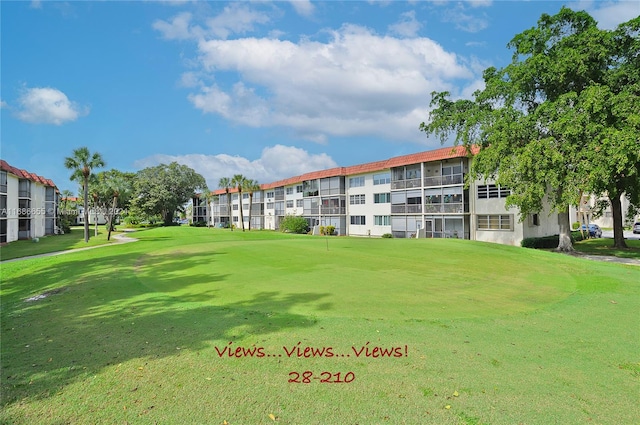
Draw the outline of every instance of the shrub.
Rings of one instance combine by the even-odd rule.
[[[579,223],[581,222],[575,222],[572,224],[572,228],[573,230],[577,230],[579,229],[581,224]]]
[[[71,227],[72,219],[65,215],[61,216],[60,223],[60,229],[66,234],[71,232]]]
[[[306,219],[301,216],[287,215],[280,223],[280,230],[284,232],[303,234],[309,232],[309,227]]]
[[[320,234],[320,235],[324,235],[326,230],[325,227],[326,226],[320,226],[319,230]]]
[[[207,225],[206,221],[202,220],[199,220],[199,221],[191,223],[191,226],[196,227],[205,227]],[[179,223],[176,223],[176,225],[179,225]]]
[[[326,235],[333,235],[335,232],[335,226],[331,225],[325,227],[325,231]]]
[[[549,249],[556,248],[559,243],[559,235],[554,235],[552,236],[538,237],[526,238],[521,241],[521,246],[526,248],[543,249]],[[570,236],[572,244],[578,241],[583,240],[582,235],[578,232],[572,232]]]
[[[386,233],[381,236],[383,238],[393,238],[393,235],[390,233]]]

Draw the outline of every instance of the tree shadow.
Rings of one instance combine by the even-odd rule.
[[[22,273],[18,271],[2,281],[2,369],[0,373],[2,392],[1,407],[21,400],[46,398],[72,383],[98,373],[104,368],[134,359],[155,359],[179,355],[182,350],[202,350],[210,347],[213,340],[231,340],[244,337],[312,326],[313,322],[309,317],[291,312],[299,305],[318,305],[329,293],[290,294],[279,292],[262,292],[239,301],[225,302],[220,286],[228,281],[228,275],[219,272],[224,269],[217,259],[220,253],[163,254],[144,257],[144,246],[114,251],[110,256],[97,256],[88,251],[67,261],[43,262],[42,267]],[[206,272],[190,274],[189,269],[206,265]],[[34,295],[47,295],[32,301],[25,301]],[[142,280],[136,267],[145,267]]]

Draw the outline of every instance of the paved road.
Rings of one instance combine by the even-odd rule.
[[[631,239],[640,240],[640,234],[635,234],[630,230],[625,230],[623,234],[624,234],[625,239]],[[613,230],[603,230],[602,238],[613,238]]]

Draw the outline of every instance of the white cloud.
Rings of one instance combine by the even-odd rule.
[[[284,40],[261,38],[244,38],[229,40],[201,40],[198,45],[202,70],[214,76],[218,72],[237,73],[239,81],[225,87],[221,80],[211,86],[200,81],[199,90],[190,94],[189,99],[195,107],[205,112],[220,115],[231,121],[256,127],[275,126],[288,128],[300,137],[323,143],[327,136],[380,135],[395,140],[424,142],[424,135],[417,131],[417,124],[423,120],[428,108],[429,94],[433,91],[456,91],[451,79],[473,79],[473,73],[455,54],[447,52],[437,43],[427,38],[399,38],[378,35],[363,27],[347,25],[330,33],[331,39],[325,43],[304,39],[297,43]]]
[[[640,4],[636,1],[626,1],[614,2],[608,1],[590,2],[579,2],[573,6],[574,10],[586,10],[598,23],[598,27],[602,29],[614,29],[620,24],[640,15]]]
[[[190,22],[193,16],[188,12],[183,12],[173,17],[171,21],[167,22],[162,20],[158,20],[153,23],[153,28],[162,33],[163,37],[166,39],[188,39],[196,37],[199,31],[191,27]]]
[[[243,157],[224,154],[212,155],[192,154],[175,156],[158,154],[133,162],[135,167],[142,168],[153,166],[163,163],[167,164],[174,161],[189,166],[202,175],[207,181],[208,186],[211,190],[218,188],[218,182],[221,177],[230,177],[236,174],[241,174],[249,178],[257,180],[261,183],[268,183],[313,171],[321,170],[338,166],[334,160],[326,154],[311,154],[302,149],[291,146],[277,145],[264,148],[260,158],[252,160]]]
[[[422,24],[417,20],[415,15],[415,11],[410,11],[402,14],[400,21],[396,23],[389,26],[389,31],[392,33],[397,34],[404,37],[415,37],[422,26]]]
[[[205,20],[204,27],[193,22],[194,18],[192,14],[188,12],[179,13],[172,18],[169,22],[162,20],[157,20],[152,24],[153,28],[160,32],[165,39],[177,39],[179,40],[190,39],[198,40],[204,37],[212,37],[225,39],[231,35],[236,34],[243,34],[254,30],[256,24],[267,24],[271,19],[265,14],[257,11],[245,5],[236,3],[232,3],[224,8],[221,13]]]
[[[466,2],[470,5],[475,8],[480,7],[488,7],[492,5],[493,1],[491,0],[466,0]]]
[[[290,2],[293,7],[299,15],[307,17],[311,16],[315,10],[314,6],[310,0],[290,0]]]
[[[4,101],[0,101],[0,108],[2,109],[7,108],[9,107],[7,103]]]
[[[54,88],[44,87],[46,88],[35,88],[25,89],[18,100],[19,108],[16,114],[19,119],[25,122],[51,124],[60,125],[66,122],[75,121],[79,116],[88,114],[88,108],[79,107],[76,103],[70,101],[64,93]]]
[[[490,25],[484,13],[480,14],[479,13],[471,14],[467,13],[463,5],[459,3],[452,9],[445,10],[443,14],[443,21],[455,24],[455,28],[466,32],[475,33],[485,29]]]

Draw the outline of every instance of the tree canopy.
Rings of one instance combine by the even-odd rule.
[[[421,130],[435,135],[445,142],[452,136],[456,145],[477,146],[479,150],[472,163],[469,177],[491,179],[512,189],[506,205],[519,207],[521,219],[530,213],[540,212],[546,200],[558,214],[560,229],[559,250],[572,250],[568,212],[569,205],[577,205],[582,191],[609,196],[614,216],[614,237],[616,246],[624,246],[620,208],[620,196],[625,192],[634,203],[638,199],[640,152],[640,121],[638,117],[640,86],[639,72],[640,48],[639,36],[640,16],[620,25],[615,31],[597,29],[597,22],[584,11],[577,12],[565,7],[556,15],[542,15],[537,26],[518,34],[509,42],[508,47],[514,50],[512,62],[502,69],[488,68],[483,73],[485,88],[474,93],[473,100],[450,100],[448,92],[432,93],[430,120],[419,125]]]
[[[207,185],[203,177],[188,166],[173,162],[169,165],[163,164],[153,167],[149,167],[139,171],[134,184],[134,193],[132,201],[132,206],[149,215],[161,215],[166,226],[172,224],[175,212],[180,210],[192,197],[194,193],[205,190]]]

